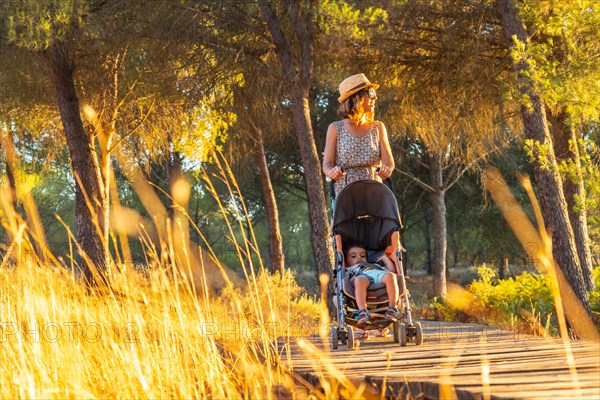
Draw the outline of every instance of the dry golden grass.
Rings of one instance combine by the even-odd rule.
[[[155,248],[149,236],[140,238],[146,245],[146,266],[134,268],[130,263],[114,262],[106,271],[107,285],[91,287],[85,284],[71,262],[58,260],[45,249],[38,250],[44,233],[33,229],[30,221],[40,221],[35,212],[23,219],[5,202],[1,202],[0,219],[12,242],[5,245],[0,269],[0,398],[150,398],[221,399],[244,398],[266,399],[298,397],[294,383],[281,359],[282,349],[298,337],[318,333],[325,307],[321,301],[307,297],[289,272],[274,276],[248,261],[257,250],[255,238],[244,237],[241,243],[235,243],[244,267],[245,285],[234,287],[225,268],[213,259],[220,269],[205,271],[202,257],[193,259],[192,244],[184,230],[195,229],[184,222],[189,219],[182,206],[178,211],[179,220],[156,222],[167,227],[167,235],[160,238],[161,249]],[[216,293],[209,274],[221,274],[226,286]],[[236,222],[248,216],[242,203],[242,213],[228,223],[232,238],[236,237]],[[176,199],[178,205],[188,200]],[[31,243],[37,243],[37,253]]]
[[[272,287],[279,291],[277,307],[268,311],[268,305],[260,305],[274,319],[261,324],[247,308],[250,296],[246,293],[229,293],[221,299],[201,300],[183,285],[178,285],[170,272],[163,268],[153,268],[145,277],[134,271],[121,271],[113,276],[113,291],[105,293],[91,292],[73,275],[64,269],[37,265],[33,262],[26,262],[17,267],[2,267],[0,271],[0,290],[2,322],[0,356],[0,398],[275,398],[275,393],[294,393],[294,384],[281,366],[275,338],[286,335],[281,330],[303,332],[312,312],[319,312],[320,304],[292,293],[295,289],[291,277],[278,278],[278,283],[270,275],[260,274],[258,286],[264,291]],[[289,282],[289,296],[284,296],[286,278]]]

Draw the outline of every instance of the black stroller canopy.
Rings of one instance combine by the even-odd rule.
[[[354,242],[359,242],[367,246],[368,250],[381,250],[390,245],[391,234],[402,226],[395,197],[388,187],[381,183],[373,180],[360,180],[347,185],[339,194],[335,202],[333,217],[333,234],[341,234],[343,243]]]

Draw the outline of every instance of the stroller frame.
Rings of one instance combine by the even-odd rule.
[[[345,270],[342,242],[352,241],[362,243],[371,251],[386,251],[396,268],[399,291],[397,306],[400,315],[397,321],[386,320],[383,315],[388,306],[388,297],[372,303],[367,298],[367,307],[372,316],[372,323],[364,328],[367,330],[381,328],[393,325],[393,341],[405,347],[409,341],[421,346],[424,339],[421,324],[412,320],[409,300],[409,293],[406,287],[402,261],[402,249],[399,238],[399,231],[402,226],[395,197],[392,192],[385,184],[372,180],[358,180],[347,185],[339,194],[337,200],[332,192],[332,218],[331,241],[335,256],[334,275],[334,303],[336,303],[336,321],[332,324],[330,334],[330,343],[332,351],[338,349],[340,342],[349,349],[354,349],[354,327],[358,328],[357,321],[350,314],[357,311],[355,299],[344,290],[344,284],[349,285]],[[369,288],[368,293],[381,294],[386,289],[381,287]]]

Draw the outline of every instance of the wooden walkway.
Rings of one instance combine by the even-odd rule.
[[[422,321],[425,339],[421,347],[410,343],[404,347],[394,343],[392,337],[374,338],[359,342],[359,348],[354,350],[340,349],[330,353],[328,345],[315,337],[292,343],[283,353],[292,374],[306,386],[347,389],[349,393],[363,390],[361,398],[380,398],[383,389],[387,398],[418,399],[458,398],[466,399],[600,399],[600,343],[573,341],[566,344],[559,339],[547,339],[499,330],[495,328],[479,325]]]

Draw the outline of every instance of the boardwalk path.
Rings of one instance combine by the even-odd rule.
[[[422,322],[425,336],[424,344],[418,347],[411,343],[404,347],[394,343],[391,337],[375,338],[359,342],[359,350],[344,350],[307,352],[294,343],[286,354],[288,364],[298,378],[318,387],[322,385],[324,378],[335,382],[336,369],[341,371],[355,387],[366,386],[364,396],[372,397],[386,386],[386,395],[398,398],[477,398],[568,399],[579,398],[600,399],[600,343],[573,341],[566,345],[559,339],[546,339],[519,334],[479,325],[432,322]],[[322,349],[323,344],[317,339],[306,342]],[[571,347],[572,358],[565,349]]]

